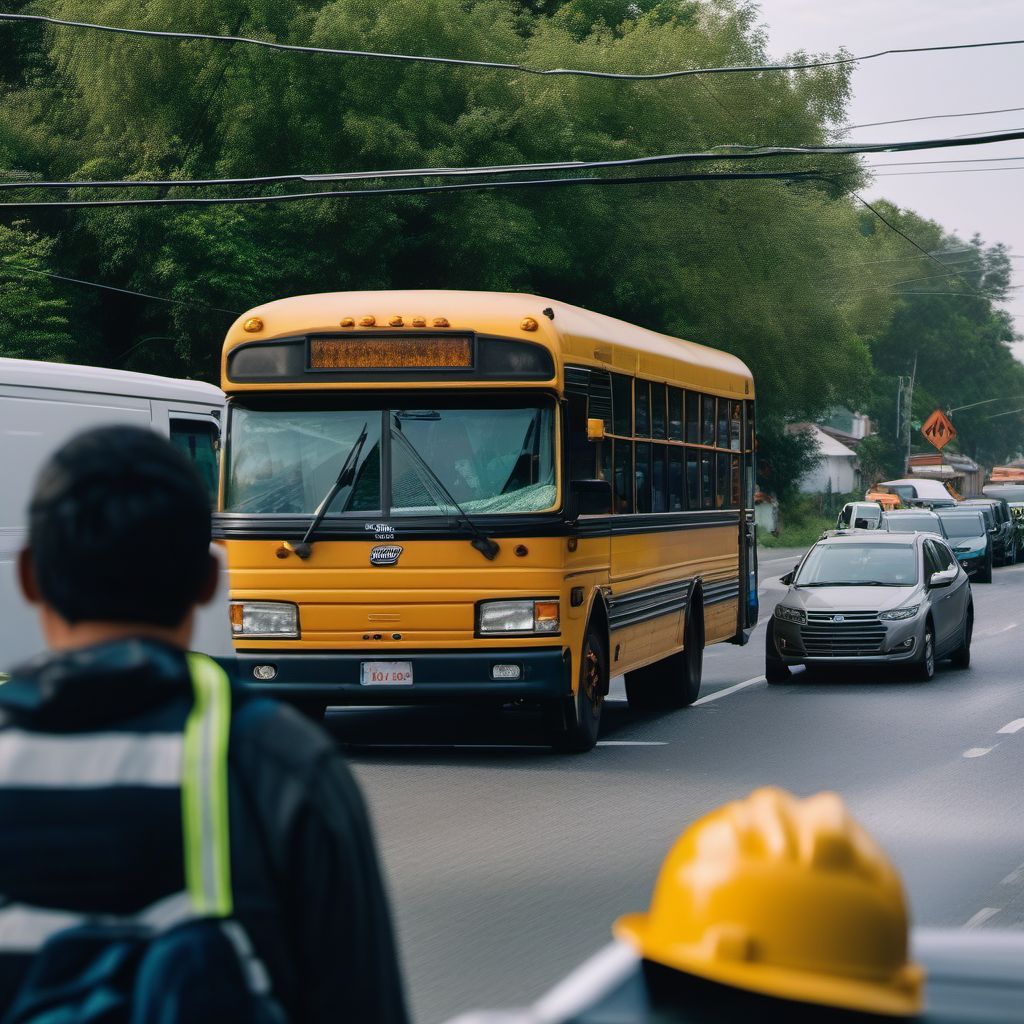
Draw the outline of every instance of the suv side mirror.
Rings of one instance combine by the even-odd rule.
[[[941,588],[950,586],[954,581],[958,573],[957,567],[952,567],[944,570],[932,573],[929,579],[929,588]]]
[[[571,507],[572,517],[576,518],[582,515],[606,515],[612,511],[612,491],[610,482],[606,480],[590,479],[572,481],[570,485]]]
[[[785,585],[788,586],[792,584],[794,580],[797,568],[799,567],[799,562],[790,572],[780,577],[780,582]]]

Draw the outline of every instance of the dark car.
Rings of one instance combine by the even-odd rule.
[[[970,583],[944,539],[929,533],[897,535],[875,530],[825,537],[813,546],[795,570],[780,580],[790,588],[776,606],[766,634],[765,675],[770,684],[786,682],[792,665],[820,666],[847,663],[904,665],[917,679],[931,679],[937,660],[949,656],[958,667],[969,667],[973,622],[973,606]]]
[[[940,510],[937,514],[941,521],[944,532],[960,565],[972,580],[979,583],[991,583],[994,557],[993,536],[987,525],[984,509],[967,507],[960,505],[952,509]]]
[[[1000,497],[970,498],[959,503],[959,507],[978,508],[985,516],[987,526],[993,538],[993,550],[994,564],[1002,566],[1015,564],[1017,556],[1016,529],[1014,518],[1006,501]]]

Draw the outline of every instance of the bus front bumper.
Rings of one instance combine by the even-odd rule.
[[[322,651],[310,652],[237,651],[235,671],[238,680],[251,691],[282,699],[323,700],[327,705],[449,703],[481,701],[544,700],[566,696],[572,692],[571,654],[559,648],[426,651],[401,651],[393,649],[351,652]],[[363,666],[372,662],[407,665],[412,671],[412,683],[363,684]],[[495,666],[519,666],[519,679],[494,678]],[[268,665],[276,672],[272,680],[257,678],[256,669]]]

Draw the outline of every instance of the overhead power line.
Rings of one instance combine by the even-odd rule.
[[[292,53],[315,54],[417,63],[493,69],[542,76],[575,76],[632,81],[660,80],[699,75],[712,75],[809,70],[847,65],[892,55],[965,50],[1023,45],[1024,39],[1012,39],[918,47],[892,48],[861,55],[809,62],[693,68],[654,73],[624,73],[568,68],[544,69],[513,63],[311,46],[283,43],[244,36],[175,31],[139,29],[63,19],[46,16],[0,12],[0,20],[44,23],[56,26],[151,38],[238,43]]]
[[[413,168],[317,173],[303,173],[243,178],[114,180],[0,181],[0,191],[13,189],[120,188],[250,186],[295,182],[318,183],[340,181],[369,181],[375,179],[492,176],[560,171],[581,171],[672,164],[676,163],[751,160],[796,156],[853,155],[894,152],[911,152],[956,147],[986,145],[1024,139],[1024,128],[999,131],[966,140],[948,137],[887,143],[833,144],[797,146],[754,146],[727,144],[704,151],[589,161],[562,161],[480,166]]]
[[[1014,167],[1000,167],[949,169],[929,171],[901,171],[875,174],[874,177],[911,176],[978,173],[1007,172],[1019,172],[1024,171],[1024,165]]]
[[[512,188],[577,186],[613,186],[646,185],[676,182],[709,182],[727,180],[773,180],[796,181],[821,180],[824,176],[818,171],[804,171],[786,172],[778,171],[679,174],[639,177],[581,177],[462,183],[448,185],[395,187],[248,196],[239,196],[84,200],[22,201],[0,203],[0,209],[67,208],[174,206],[246,205],[340,198],[364,198],[383,195],[414,195],[461,191],[498,190]]]
[[[876,122],[844,126],[842,130],[850,130],[932,120],[992,115],[1009,112],[1020,112],[1024,107],[1014,107],[989,110],[927,115]]]
[[[24,273],[37,275],[60,281],[170,304],[192,308],[196,307],[224,313],[235,317],[240,316],[240,312],[209,305],[199,302],[189,302],[109,285],[84,279],[75,278],[27,267],[4,259],[0,264],[0,269],[7,267]]]

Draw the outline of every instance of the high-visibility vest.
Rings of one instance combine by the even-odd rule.
[[[75,928],[118,928],[152,939],[190,922],[217,921],[234,950],[251,994],[269,998],[269,978],[239,922],[233,919],[228,798],[228,747],[231,719],[231,688],[227,675],[216,663],[201,654],[187,654],[194,701],[182,732],[175,734],[42,734],[13,729],[0,730],[0,769],[11,784],[33,786],[180,786],[185,890],[165,897],[131,916],[82,913],[18,903],[0,904],[0,954],[36,954],[50,941]]]

